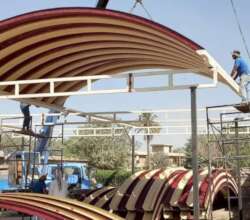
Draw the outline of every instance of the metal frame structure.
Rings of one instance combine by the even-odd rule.
[[[112,136],[120,135],[122,130],[126,127],[129,128],[129,135],[141,136],[146,135],[153,135],[157,136],[166,135],[189,135],[192,133],[191,128],[191,119],[179,119],[179,115],[183,116],[183,115],[187,116],[191,113],[190,109],[161,109],[157,110],[139,110],[107,112],[96,112],[86,113],[87,116],[84,120],[79,113],[70,113],[66,115],[62,113],[51,113],[31,114],[34,121],[34,128],[46,125],[52,125],[56,126],[54,130],[56,134],[64,132],[64,137],[81,136]],[[207,134],[206,115],[206,108],[197,108],[197,130],[198,134]],[[8,114],[4,115],[0,115],[1,127],[8,129],[20,128],[22,122],[17,120],[15,123],[9,123],[7,118],[22,118],[22,114]],[[159,118],[153,121],[160,124],[157,126],[144,126],[138,117],[144,113],[151,113],[157,115]],[[58,116],[62,119],[56,123],[47,123],[43,120],[48,116]],[[77,120],[72,120],[71,118],[79,115],[81,119]],[[232,108],[223,108],[223,111],[229,112],[233,109]],[[95,120],[97,119],[94,117],[106,118],[106,121]],[[102,124],[117,125],[110,127],[103,127]],[[213,117],[213,121],[220,121],[220,117]],[[21,134],[13,134],[13,138],[21,136]],[[250,133],[250,129],[248,129],[243,133]],[[97,127],[91,127],[92,124],[99,126]],[[57,125],[64,128],[57,129]],[[218,113],[218,111],[213,111],[214,113]],[[158,132],[154,132],[156,128]],[[90,115],[96,115],[93,117]],[[7,121],[5,124],[4,121]]]
[[[117,120],[118,122],[119,123],[123,122],[124,124],[128,124],[131,129],[135,129],[135,130],[139,127],[134,125],[134,124],[138,121],[129,119],[125,120],[120,119],[119,116],[121,115],[125,115],[133,113],[138,114],[142,113],[144,111],[133,111],[129,112],[99,112],[89,113],[90,115],[94,115],[98,117],[102,117],[103,115],[111,121],[107,122],[111,124],[113,123]],[[196,88],[192,88],[192,100],[192,104],[193,108],[191,111],[186,109],[182,110],[159,110],[155,112],[158,112],[168,113],[175,112],[179,112],[183,113],[183,111],[193,113],[192,116],[191,120],[193,127],[196,131],[192,130],[193,137],[195,142],[196,142],[195,135],[197,138],[197,112],[203,112],[206,110],[204,109],[197,109],[195,112],[195,99],[194,95]],[[232,113],[228,112],[231,109],[230,106],[223,106],[224,108],[223,107],[224,112],[220,114],[220,118],[212,116],[212,119],[215,124],[218,128],[218,125],[221,126],[221,123],[222,115],[229,115]],[[99,121],[92,120],[91,116],[89,122],[88,120],[81,122],[71,122],[66,120],[65,124],[71,124],[78,125],[92,123],[98,123],[98,122]],[[41,115],[37,115],[35,116],[39,116],[42,125],[49,125],[49,123],[45,123],[44,121],[45,115],[43,114]],[[134,146],[134,136],[136,135],[136,131],[135,133],[129,133],[132,137],[131,145]],[[150,131],[150,129],[155,128],[161,128],[165,126],[161,126],[157,127],[151,126],[152,127],[147,127],[146,130]],[[116,133],[112,133],[117,129],[115,128],[111,128],[113,129],[110,129],[112,136]],[[200,213],[199,211],[199,207],[197,206],[193,208],[196,208],[196,213]],[[198,166],[197,162],[193,161],[193,167]],[[104,129],[108,129],[106,128],[95,128],[95,131]],[[145,133],[141,135],[152,135],[152,133]],[[6,118],[6,115],[1,115],[1,118]],[[73,113],[68,114],[71,115],[77,115],[79,114]],[[94,129],[92,128],[85,128],[88,130]],[[210,110],[214,113],[214,110],[211,108]],[[61,126],[62,123],[58,122],[60,123],[57,124]],[[117,127],[118,130],[123,127]],[[232,120],[232,117],[230,116],[230,120]],[[193,152],[195,152],[195,148],[194,147]],[[133,163],[132,164],[132,168],[134,168]],[[105,136],[109,136],[106,133]],[[148,111],[150,112],[154,112],[155,111]],[[57,114],[51,114],[54,115],[59,115]],[[12,117],[7,117],[7,119]],[[104,122],[99,122],[99,123],[103,123]],[[117,118],[119,118],[119,120],[118,121]],[[63,132],[64,134],[65,136],[65,132]],[[85,135],[83,136],[87,136],[89,135]],[[196,144],[196,148],[197,150],[197,146]],[[81,129],[80,127],[79,132]],[[198,170],[195,171],[198,172]],[[58,114],[61,115],[63,114]],[[194,144],[193,147],[195,146]]]
[[[9,154],[14,153],[18,151],[24,151],[25,153],[25,148],[28,147],[28,159],[22,159],[17,161],[26,162],[26,166],[25,181],[24,185],[25,189],[27,189],[31,186],[28,185],[28,177],[30,174],[30,169],[32,170],[31,177],[31,182],[33,182],[34,178],[35,167],[41,165],[48,165],[43,162],[42,164],[38,163],[36,163],[36,155],[35,148],[37,144],[38,139],[41,138],[47,138],[50,140],[49,141],[53,138],[59,139],[58,138],[62,139],[62,143],[63,141],[63,126],[62,124],[62,129],[61,136],[57,136],[45,137],[41,135],[38,133],[33,132],[29,131],[24,131],[22,130],[22,126],[18,127],[19,126],[7,126],[7,129],[3,127],[4,120],[13,120],[22,119],[23,121],[23,117],[18,116],[20,117],[9,117],[1,118],[0,123],[0,148],[4,148],[1,143],[3,135],[7,136],[10,141],[13,136],[14,138],[13,134],[17,134],[18,135],[16,136],[21,138],[21,144],[15,144],[14,142],[14,146],[10,145],[12,149],[14,147],[13,151]],[[63,159],[63,153],[62,149],[60,150],[47,150],[43,152],[60,152],[61,163],[62,165]],[[15,162],[18,160],[14,159],[9,159],[6,161],[11,162]],[[33,118],[31,115],[31,129],[32,127]],[[28,139],[28,144],[25,144],[26,139]],[[8,134],[12,134],[11,138]],[[38,126],[34,124],[35,128]],[[31,154],[33,157],[33,159],[31,159]],[[49,125],[52,126],[56,126],[54,125]],[[33,148],[32,150],[32,146],[33,144]]]
[[[69,92],[68,95],[83,88],[86,84],[86,79],[82,81],[76,79],[90,75],[113,75],[123,72],[128,72],[149,69],[163,69],[169,71],[181,71],[195,70],[194,72],[209,78],[215,78],[229,86],[238,94],[239,87],[208,52],[198,44],[170,29],[154,22],[135,16],[119,12],[86,8],[67,8],[62,9],[55,9],[33,12],[5,20],[0,22],[0,28],[4,31],[0,34],[3,41],[1,54],[0,77],[2,82],[17,82],[16,86],[8,86],[3,84],[0,89],[2,96],[19,97],[21,101],[57,110],[64,111],[63,105],[67,97],[64,92]],[[33,81],[33,84],[26,84],[27,80],[47,80],[48,78],[53,79],[61,78],[69,81],[65,85],[65,81],[50,82],[41,83]],[[30,97],[37,97],[33,94],[38,94],[49,97],[40,99],[24,98],[26,93]],[[184,85],[186,90],[193,85]],[[21,89],[18,83],[23,82]],[[53,98],[53,92],[58,94]]]
[[[151,92],[173,90],[181,90],[188,89],[192,87],[203,88],[209,88],[216,87],[218,82],[218,75],[217,71],[213,71],[212,83],[203,84],[183,85],[175,85],[174,80],[174,75],[177,74],[192,72],[199,72],[199,70],[193,69],[187,69],[185,70],[155,71],[149,72],[127,73],[115,75],[86,76],[68,77],[60,78],[38,79],[29,80],[9,81],[0,82],[0,86],[13,86],[14,94],[0,94],[0,99],[20,99],[52,97],[68,96],[79,95],[104,94],[117,93],[140,92]],[[167,86],[147,87],[135,87],[136,80],[140,77],[162,76],[163,75],[167,76]],[[125,88],[117,89],[93,89],[93,83],[97,80],[104,80],[117,79],[125,79],[127,85]],[[58,92],[55,88],[57,83],[61,83],[63,82],[78,82],[86,85],[86,90]],[[50,92],[36,93],[28,93],[22,94],[20,90],[21,86],[37,85],[40,84],[48,85]]]
[[[62,106],[69,95],[98,94],[105,93],[142,91],[159,91],[175,89],[190,89],[191,93],[192,142],[193,146],[194,184],[197,187],[197,147],[196,92],[197,88],[217,87],[217,80],[231,87],[234,92],[239,93],[239,87],[207,51],[196,43],[176,32],[164,26],[142,18],[120,12],[108,10],[101,10],[86,8],[65,8],[63,9],[54,9],[30,13],[5,20],[0,22],[1,34],[2,44],[0,68],[1,88],[0,92],[5,100],[10,98],[60,111],[76,112],[86,117],[85,113],[70,109],[66,109]],[[177,86],[173,85],[173,75],[169,74],[169,81],[168,86],[143,88],[134,88],[134,74],[127,74],[126,78],[128,82],[126,87],[120,90],[92,91],[92,80],[97,80],[103,77],[110,78],[107,74],[115,74],[127,71],[147,69],[165,69],[171,72],[192,70],[196,73],[214,79],[212,84],[183,85]],[[195,220],[199,220],[199,207],[196,187],[193,203],[196,205],[194,215]],[[88,114],[89,116],[98,118],[99,120],[110,121],[110,119]],[[100,0],[97,6],[101,4],[102,8],[106,7],[105,2]],[[86,91],[79,91],[84,85],[88,85]],[[64,81],[68,81],[66,87]],[[85,75],[93,75],[91,77]]]
[[[8,139],[8,140],[12,141],[10,134],[16,133],[21,135],[21,142],[20,144],[12,143],[7,148],[11,148],[15,151],[11,152],[14,153],[18,151],[18,150],[25,151],[28,147],[28,159],[20,160],[18,160],[22,162],[20,163],[27,162],[26,167],[24,187],[28,189],[28,177],[30,174],[30,168],[33,170],[31,176],[32,174],[32,179],[33,181],[34,173],[34,168],[35,166],[33,162],[32,164],[31,158],[31,154],[33,154],[32,149],[32,145],[35,145],[37,140],[37,135],[34,133],[28,133],[27,131],[23,131],[21,130],[22,126],[20,126],[20,129],[16,130],[18,128],[14,126],[9,126],[9,130],[3,129],[3,126],[4,120],[20,120],[20,119],[24,120],[25,119],[21,116],[17,116],[19,117],[13,117],[1,118],[0,125],[0,147],[4,149],[4,146],[2,146],[2,136],[5,135]],[[31,116],[30,126],[32,127],[33,121]],[[13,161],[8,159],[8,163],[9,162]],[[29,138],[24,138],[27,137]]]
[[[223,163],[223,167],[225,168],[227,172],[232,172],[234,169],[238,190],[238,197],[230,197],[230,194],[228,192],[228,200],[229,218],[231,219],[231,199],[237,199],[238,203],[238,219],[240,220],[244,219],[243,214],[243,199],[241,181],[241,169],[245,167],[240,164],[240,161],[246,160],[250,162],[250,155],[241,155],[240,151],[242,143],[250,143],[250,135],[246,136],[245,134],[249,134],[250,123],[250,114],[248,113],[241,112],[236,109],[229,112],[221,112],[219,116],[220,120],[213,120],[210,116],[211,110],[217,109],[221,109],[231,107],[238,107],[240,104],[234,104],[230,105],[212,106],[206,108],[207,121],[208,151],[208,162],[209,174],[211,177],[212,161],[219,161]],[[211,148],[210,144],[215,144],[220,151],[222,155],[216,157],[212,157]],[[235,150],[234,154],[230,156],[230,151],[226,149],[230,145],[234,146]],[[210,216],[211,220],[214,218],[210,209]],[[232,164],[236,161],[236,164]],[[245,130],[242,132],[241,130]]]
[[[128,134],[132,136],[131,145],[134,150],[134,139],[135,135],[151,135],[154,133],[150,133],[150,129],[159,128],[164,128],[164,126],[151,126],[144,128],[148,132],[139,134],[136,132],[136,129],[142,130],[140,129],[144,127],[138,127],[135,123],[139,121],[129,119],[121,120],[123,119],[116,120],[122,115],[127,115],[132,113],[137,114],[143,113],[143,111],[133,111],[129,112],[99,112],[89,113],[97,116],[97,117],[105,115],[105,117],[110,119],[109,123],[111,124],[117,122],[122,123],[129,125],[130,130],[131,129],[135,131]],[[193,113],[190,122],[192,122],[193,128],[196,131],[191,132],[194,136],[193,136],[195,143],[198,140],[194,138],[197,136],[197,112],[205,112],[206,109],[198,109],[195,112],[195,99],[194,95],[196,88],[192,88],[192,103],[193,109],[191,110],[184,109],[180,110],[159,110],[155,112],[162,113],[181,112],[182,114],[185,110],[186,113],[190,112]],[[78,128],[77,130],[78,132],[86,130],[87,131],[92,131],[96,133],[92,134],[82,134],[82,136],[111,136],[116,135],[116,131],[124,130],[124,127],[121,126],[116,128],[112,127],[113,128]],[[64,118],[66,125],[79,125],[83,124],[85,125],[91,123],[99,123],[96,120],[92,121],[90,116],[90,120],[79,122],[71,122]],[[51,125],[44,122],[45,115],[35,115],[39,117],[42,125]],[[111,134],[101,134],[96,131],[106,131],[109,130]],[[198,162],[196,157],[196,161],[193,159],[193,167],[198,167]],[[194,206],[196,213],[200,213],[199,206]],[[218,118],[213,117],[217,124],[220,120],[220,117]],[[73,116],[78,114],[75,113],[69,113],[69,117],[71,115]],[[226,107],[228,108],[224,108],[224,112],[230,110],[230,108]],[[52,113],[54,114],[45,114],[48,115],[61,115],[63,114],[58,114]],[[194,149],[193,150],[194,154],[197,146],[193,145]],[[134,165],[132,161],[132,168],[134,171]],[[67,134],[64,130],[63,134],[67,136]],[[59,122],[58,125],[60,126],[63,124]],[[81,136],[81,134],[79,133],[75,135]],[[148,112],[154,112],[153,110]],[[134,153],[132,149],[132,155]],[[65,129],[64,126],[61,128]],[[104,122],[99,122],[100,124]],[[3,115],[1,117],[6,118],[3,116]],[[198,172],[198,169],[195,171]],[[38,126],[40,125],[35,125]]]

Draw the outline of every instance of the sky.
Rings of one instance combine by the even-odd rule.
[[[250,63],[247,57],[232,9],[229,0],[143,0],[145,8],[149,11],[154,21],[162,24],[178,32],[194,41],[204,47],[219,63],[229,74],[233,65],[230,52],[236,48],[241,51],[243,57]],[[121,94],[81,96],[70,97],[65,105],[86,112],[97,111],[107,111],[171,109],[190,108],[190,91],[163,91],[165,92]],[[95,7],[96,0],[14,0],[8,0],[1,4],[0,13],[0,19],[5,19],[28,12],[49,8],[68,7]],[[197,104],[199,108],[214,105],[236,103],[241,100],[231,89],[224,85],[219,84],[218,88],[199,90],[197,94]],[[250,0],[235,0],[235,3],[239,18],[247,44],[250,48],[250,15],[249,11],[250,5]],[[129,12],[134,4],[134,0],[111,0],[107,8],[120,11]],[[171,136],[167,136],[159,138],[155,138],[154,143],[174,144],[177,147],[183,146],[187,137]],[[13,113],[19,113],[20,111],[17,102],[0,100],[0,114]],[[133,13],[147,18],[147,14],[139,4],[134,10]],[[31,111],[35,113],[46,110],[32,107]],[[97,86],[110,86],[105,82],[98,82]],[[187,77],[183,76],[179,81],[188,81]]]

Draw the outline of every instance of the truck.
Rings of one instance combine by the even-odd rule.
[[[90,170],[87,163],[70,162],[65,162],[58,164],[44,164],[41,156],[39,152],[17,151],[8,156],[8,189],[28,189],[32,181],[38,180],[42,173],[47,172],[47,177],[46,184],[48,188],[50,184],[55,178],[55,172],[58,167],[63,167],[63,171],[65,179],[69,186],[75,189],[82,189],[87,190],[92,188],[101,187],[101,185],[95,184],[91,180]]]
[[[69,186],[71,186],[80,189],[89,189],[94,186],[92,186],[90,178],[88,174],[88,167],[86,163],[69,162],[65,162],[63,163],[58,165],[56,164],[48,164],[47,171],[47,177],[46,184],[48,187],[53,180],[54,180],[55,176],[56,169],[61,166],[62,166],[65,179]]]

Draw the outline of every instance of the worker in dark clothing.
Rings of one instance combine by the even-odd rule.
[[[240,80],[240,89],[242,100],[242,102],[249,101],[248,92],[248,86],[250,82],[250,70],[248,65],[245,60],[241,57],[240,53],[241,52],[236,50],[232,52],[232,58],[235,60],[234,65],[234,66],[231,73],[231,76],[235,81],[239,76]]]
[[[31,104],[27,104],[22,102],[20,104],[20,108],[24,116],[23,125],[23,130],[29,130],[30,128],[30,124],[31,118],[29,109],[30,105]]]
[[[48,192],[46,188],[46,184],[45,182],[47,178],[47,174],[42,174],[39,179],[40,180],[35,181],[31,184],[31,188],[32,192],[37,193],[43,194],[47,194]]]

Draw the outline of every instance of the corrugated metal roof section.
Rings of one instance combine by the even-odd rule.
[[[149,171],[141,171],[135,174],[128,179],[119,187],[117,189],[108,187],[95,191],[87,196],[83,201],[114,212],[128,219],[162,219],[162,215],[169,216],[170,220],[174,216],[183,217],[184,215],[191,216],[193,207],[193,174],[191,170],[187,170],[183,168],[169,168],[165,169],[160,169]],[[209,191],[209,178],[207,169],[199,170],[199,190],[200,206],[202,211],[201,215],[207,215],[210,207],[216,199],[217,195],[221,195],[229,189],[234,195],[237,195],[238,190],[234,177],[223,169],[213,169],[211,173],[211,187]],[[211,203],[209,200],[211,197]]]
[[[106,10],[101,10],[90,8],[59,8],[33,12],[11,18],[0,22],[0,45],[1,49],[0,58],[0,80],[5,81],[52,78],[90,75],[109,74],[115,74],[123,71],[145,69],[149,68],[182,69],[198,69],[199,73],[211,78],[212,75],[210,71],[211,63],[204,61],[204,49],[193,41],[170,29],[159,24],[143,18],[121,12]],[[30,93],[44,92],[49,90],[47,85],[39,84],[25,85],[21,88],[21,94]],[[78,82],[63,83],[56,84],[56,91],[74,91],[79,90],[83,85]],[[51,104],[63,105],[67,97],[55,97],[51,98],[43,98],[42,101]],[[233,82],[219,74],[219,80],[224,81],[232,87]],[[6,92],[13,92],[12,88],[7,86],[0,88]]]
[[[71,220],[75,219],[98,220],[123,220],[119,216],[115,215],[96,207],[83,203],[61,197],[51,196],[42,194],[24,193],[0,193],[0,207],[6,209],[15,211],[33,216],[37,216],[43,219],[52,220]]]

